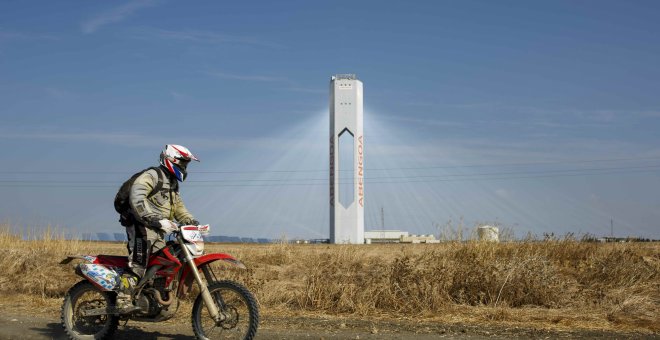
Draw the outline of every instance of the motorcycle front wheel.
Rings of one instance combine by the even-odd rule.
[[[74,340],[103,339],[111,338],[118,326],[119,321],[119,317],[109,314],[104,315],[84,316],[82,315],[85,310],[90,310],[112,306],[114,306],[116,297],[113,293],[109,292],[101,291],[88,281],[81,281],[76,284],[66,293],[62,307],[61,314],[61,319],[62,325],[69,338]]]
[[[253,296],[244,286],[232,281],[220,281],[209,284],[208,289],[215,302],[218,309],[223,316],[223,321],[216,323],[209,314],[201,295],[198,295],[193,306],[192,319],[193,331],[198,339],[253,339],[257,331],[259,319],[258,306]]]

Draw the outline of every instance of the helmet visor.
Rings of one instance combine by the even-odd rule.
[[[190,162],[190,160],[178,159],[177,160],[176,164],[185,172],[187,170],[187,166]]]

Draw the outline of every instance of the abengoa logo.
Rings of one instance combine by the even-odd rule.
[[[363,156],[364,152],[363,141],[363,137],[361,134],[358,138],[358,199],[359,203],[361,207],[364,207],[364,191],[363,170]]]

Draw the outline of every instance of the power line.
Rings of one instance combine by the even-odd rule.
[[[576,177],[621,174],[629,174],[650,173],[657,172],[654,170],[645,170],[641,169],[635,170],[626,169],[626,170],[619,170],[601,171],[593,173],[571,173],[549,174],[536,174],[521,176],[514,176],[484,177],[462,178],[437,178],[429,179],[399,178],[389,181],[366,181],[367,185],[378,184],[424,183],[433,182],[447,182],[470,181],[505,180],[544,178]],[[92,182],[88,185],[84,185],[67,182],[43,182],[36,184],[32,181],[27,182],[0,182],[0,187],[29,187],[52,188],[117,188],[119,185],[92,185]],[[326,183],[288,183],[284,182],[280,183],[237,184],[217,182],[202,184],[198,182],[196,183],[190,183],[189,187],[267,187],[298,186],[324,186],[329,185]]]
[[[646,166],[613,167],[599,168],[586,168],[553,170],[527,171],[492,172],[461,174],[423,175],[393,176],[370,176],[364,177],[364,180],[397,179],[421,179],[425,178],[429,179],[451,177],[468,177],[491,176],[514,175],[554,174],[580,172],[603,171],[626,170],[655,169],[660,169],[660,165],[650,165]],[[223,183],[246,182],[281,182],[304,181],[329,181],[328,177],[322,178],[292,178],[270,179],[228,179],[206,180],[190,180],[185,183]],[[68,181],[54,180],[0,180],[0,183],[69,183],[74,184],[89,183],[93,184],[104,183],[117,183],[117,181],[103,180],[72,180]],[[349,181],[358,177],[341,177],[339,181]]]
[[[641,161],[660,160],[660,157],[644,157],[640,158],[625,158],[603,159],[579,160],[544,161],[528,162],[506,163],[486,163],[458,165],[443,165],[419,167],[403,167],[381,168],[365,168],[366,171],[414,170],[437,169],[452,169],[482,167],[513,166],[546,165],[557,164],[578,164],[608,162],[635,161]],[[295,170],[220,170],[198,171],[190,171],[191,174],[240,174],[263,173],[294,173],[317,172],[328,172],[328,169],[318,170],[309,169]],[[98,171],[94,170],[82,171],[60,171],[56,170],[48,171],[0,171],[0,174],[122,174],[126,175],[135,171],[134,169],[125,171]],[[351,170],[340,170],[343,171],[353,171]]]
[[[608,162],[631,161],[660,160],[660,157],[649,157],[647,158],[629,158],[607,159],[576,160],[572,161],[564,160],[566,161],[544,161],[530,162],[508,163],[494,163],[472,164],[462,165],[418,167],[385,168],[366,169],[365,171],[384,170],[406,170],[429,169],[467,168],[478,167],[515,166],[520,166],[552,164],[578,164],[589,163]]]

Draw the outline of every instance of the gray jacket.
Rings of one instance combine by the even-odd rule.
[[[171,177],[166,173],[161,168],[148,170],[135,179],[130,191],[130,203],[133,214],[139,223],[158,229],[160,228],[159,220],[163,219],[167,219],[184,224],[193,224],[195,221],[191,213],[185,207],[178,192],[178,183],[175,178],[172,183]],[[157,185],[159,176],[157,171],[163,171],[162,179],[163,177],[162,189],[150,197],[147,197]]]

